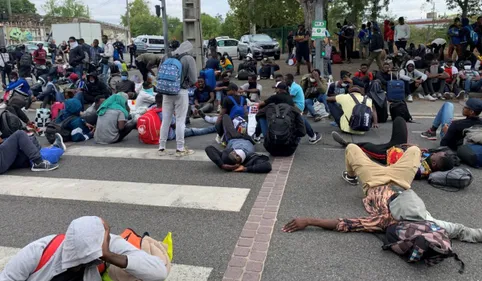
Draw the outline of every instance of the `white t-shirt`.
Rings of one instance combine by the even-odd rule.
[[[433,39],[432,44],[443,45],[447,43],[448,42],[444,39],[442,38],[438,38],[434,40]]]

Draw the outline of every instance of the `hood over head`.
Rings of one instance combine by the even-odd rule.
[[[413,60],[409,60],[409,62],[408,60],[405,67],[409,67],[407,66],[412,65],[415,67],[415,64]]]
[[[193,47],[192,43],[188,41],[184,41],[184,42],[180,44],[179,48],[172,52],[173,55],[180,55],[188,53],[191,53],[193,49]]]
[[[65,239],[62,246],[62,269],[64,270],[75,267],[80,265],[87,264],[98,259],[102,256],[102,246],[105,234],[105,229],[101,218],[94,216],[85,216],[74,220],[70,224],[65,235]]]

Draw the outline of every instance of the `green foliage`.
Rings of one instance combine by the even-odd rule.
[[[134,37],[141,35],[162,35],[162,20],[151,13],[149,7],[149,2],[142,0],[135,0],[129,3],[130,10],[130,14],[131,36]],[[121,15],[121,23],[125,26],[127,26],[127,20],[126,15]]]
[[[233,13],[229,12],[226,16],[226,17],[220,28],[220,34],[224,36],[228,36],[232,38],[240,38],[242,34],[240,34],[236,33],[236,19]]]
[[[35,5],[28,0],[11,0],[11,6],[13,15],[14,14],[33,14],[37,13]],[[7,0],[0,0],[0,10],[3,11],[7,12]]]
[[[46,16],[57,17],[75,17],[90,18],[90,12],[89,7],[79,0],[62,0],[64,1],[56,0],[47,0],[43,6],[42,6],[46,13]]]
[[[210,38],[215,37],[220,35],[221,26],[222,20],[222,18],[217,17],[213,17],[207,14],[203,13],[201,15],[201,20],[202,32],[203,38]]]
[[[480,0],[446,0],[446,4],[448,9],[451,10],[456,10],[456,9],[460,10],[462,18],[463,17],[468,17],[476,15],[479,15],[482,10],[481,8],[481,4],[482,4]],[[426,1],[431,3],[434,0],[426,0]]]

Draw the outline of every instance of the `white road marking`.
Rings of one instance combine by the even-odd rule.
[[[166,281],[200,281],[207,280],[213,268],[197,266],[186,265],[180,264],[172,264],[171,270],[169,275]],[[20,248],[4,247],[0,247],[0,271],[3,270],[5,266],[12,257],[20,251]]]
[[[66,178],[31,177],[25,176],[11,176],[3,175],[0,186],[0,195],[22,196],[44,198],[102,202],[155,206],[187,208],[210,210],[239,212],[251,189],[243,188],[238,188],[206,186],[162,184],[91,180]]]

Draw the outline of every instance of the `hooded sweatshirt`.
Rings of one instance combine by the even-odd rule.
[[[412,82],[421,78],[424,81],[426,81],[428,77],[427,76],[427,75],[422,72],[415,69],[415,65],[413,60],[409,60],[406,65],[406,68],[401,70],[400,73],[400,79],[411,83]],[[414,66],[414,70],[411,72],[409,72],[407,68],[409,65],[413,65]]]
[[[89,216],[85,216],[77,219],[71,222],[65,235],[65,239],[48,262],[39,270],[32,274],[37,266],[44,250],[50,242],[56,235],[47,236],[29,244],[10,260],[0,274],[0,281],[47,281],[60,274],[65,272],[70,268],[89,263],[98,259],[102,256],[102,247],[105,231],[102,221],[99,217]],[[132,275],[144,281],[155,281],[164,280],[167,276],[166,267],[160,259],[136,248],[127,241],[116,235],[110,234],[111,238],[109,247],[111,252],[121,255],[126,255],[128,260],[128,264],[125,270]],[[96,266],[91,266],[84,269],[83,278],[84,281],[101,281],[101,277]]]
[[[403,41],[408,41],[410,38],[410,29],[409,25],[405,23],[404,25],[399,24],[395,26],[395,41],[398,41],[403,38],[405,40]]]
[[[193,50],[193,46],[191,42],[186,41],[180,44],[179,48],[172,52],[172,56],[182,56],[180,60],[182,66],[182,70],[181,81],[183,81],[181,87],[184,89],[188,89],[194,86],[197,81],[197,73],[198,75],[197,69],[196,62],[190,54]],[[168,56],[164,56],[162,60],[161,64],[165,61]]]

